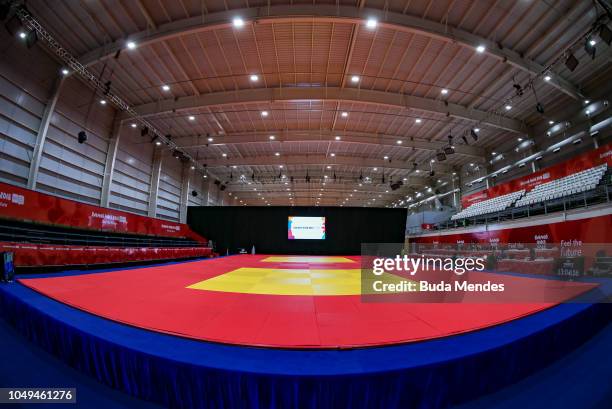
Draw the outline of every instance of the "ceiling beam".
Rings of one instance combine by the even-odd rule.
[[[381,159],[374,159],[352,156],[341,156],[337,155],[333,157],[322,155],[283,155],[279,156],[261,156],[239,157],[216,159],[204,159],[199,162],[209,168],[221,168],[231,166],[261,166],[298,165],[302,166],[309,165],[318,165],[322,166],[331,165],[353,166],[359,168],[378,168],[376,175],[382,177],[383,173],[383,169],[400,169],[412,171],[414,169],[412,160],[408,162],[396,160],[389,161]],[[450,173],[454,171],[452,167],[443,163],[435,162],[432,167],[436,173],[445,174]],[[420,164],[417,168],[422,172],[429,172],[429,165]],[[331,177],[333,173],[333,167],[328,175]]]
[[[133,107],[141,116],[150,116],[170,112],[195,109],[210,106],[219,106],[231,104],[257,103],[266,102],[311,100],[346,101],[398,108],[397,107],[441,114],[521,134],[527,134],[528,130],[524,123],[515,119],[484,111],[473,109],[469,109],[464,106],[447,102],[443,100],[426,98],[381,91],[367,90],[353,88],[323,87],[310,88],[296,87],[286,87],[282,88],[265,88],[220,92],[177,98],[171,98]]]
[[[368,18],[377,18],[380,26],[401,31],[414,32],[474,49],[483,44],[486,48],[485,53],[532,75],[540,75],[544,73],[545,67],[513,50],[495,42],[467,31],[434,21],[390,11],[355,7],[318,4],[303,5],[283,5],[246,8],[205,14],[174,21],[160,25],[156,28],[130,34],[126,39],[122,39],[90,51],[81,56],[80,62],[87,66],[108,58],[125,47],[126,40],[136,41],[139,45],[147,45],[189,34],[231,26],[233,18],[239,16],[248,23],[264,24],[285,22],[314,21],[345,22],[363,25]],[[559,77],[548,84],[576,99],[584,98],[579,89],[567,80]]]
[[[214,136],[210,143],[207,136],[190,136],[172,139],[181,149],[196,149],[209,146],[239,144],[281,142],[311,142],[315,141],[339,143],[351,143],[364,144],[422,150],[434,152],[448,145],[448,141],[430,141],[423,139],[403,136],[362,132],[341,132],[329,130],[278,130],[274,131],[257,131],[245,133],[236,133]],[[484,161],[485,149],[461,143],[455,145],[455,153],[479,161]],[[270,135],[274,136],[274,140],[269,139]],[[340,136],[340,140],[335,140],[336,136]],[[398,145],[398,141],[403,142]]]

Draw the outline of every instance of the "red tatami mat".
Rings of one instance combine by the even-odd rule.
[[[275,268],[359,269],[359,257],[350,257],[356,263],[280,263],[260,262],[265,256],[244,255],[224,258],[90,274],[18,280],[23,284],[58,301],[108,319],[146,329],[202,340],[234,344],[288,348],[344,348],[395,344],[437,338],[484,328],[522,317],[555,305],[592,288],[590,284],[564,283],[554,302],[500,304],[464,303],[435,304],[431,303],[381,303],[363,302],[360,295],[323,296],[264,295],[187,289],[190,285],[242,267]],[[507,283],[520,283],[531,288],[546,284],[545,280],[498,275]]]

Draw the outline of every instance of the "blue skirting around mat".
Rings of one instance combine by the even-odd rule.
[[[543,367],[581,344],[612,319],[609,304],[564,304],[527,317],[481,331],[431,341],[394,346],[349,350],[297,351],[233,346],[191,340],[148,331],[120,324],[74,309],[35,292],[17,283],[0,286],[0,315],[29,339],[68,364],[113,387],[138,397],[172,407],[197,408],[403,408],[440,408],[472,399],[514,382]]]

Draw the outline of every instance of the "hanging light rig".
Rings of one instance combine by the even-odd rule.
[[[147,129],[155,140],[165,144],[170,149],[174,151],[180,151],[182,155],[186,160],[194,163],[198,170],[204,172],[204,167],[195,161],[193,157],[187,153],[182,151],[175,143],[167,138],[152,124],[136,112],[133,107],[112,91],[109,85],[91,72],[73,55],[60,44],[23,5],[15,8],[15,14],[20,20],[23,26],[27,29],[36,33],[39,39],[43,41],[46,45],[64,64],[66,68],[77,74],[88,84],[105,96],[105,101],[109,102],[132,118],[136,122],[140,123],[142,129]]]

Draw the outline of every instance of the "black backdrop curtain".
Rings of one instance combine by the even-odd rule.
[[[331,207],[242,207],[223,206],[219,207],[188,207],[188,223],[192,229],[207,238],[214,241],[217,252],[225,254],[226,250],[233,254],[240,248],[245,248],[249,253],[254,244],[258,253],[277,254],[343,254],[348,255],[361,253],[361,243],[399,243],[404,241],[406,209]],[[288,240],[288,216],[319,216],[326,217],[326,240]]]

